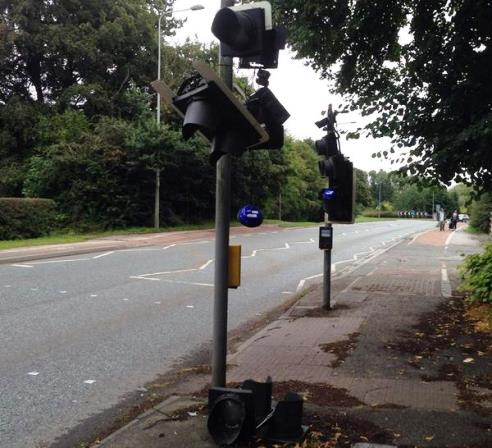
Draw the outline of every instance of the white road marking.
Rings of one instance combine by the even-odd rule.
[[[129,301],[129,299],[128,298],[124,298],[124,299],[121,300],[123,301]]]
[[[195,241],[183,243],[180,243],[180,246],[192,245],[203,244],[209,243],[209,240],[201,240],[199,241]]]
[[[91,260],[91,258],[81,258],[77,259],[67,259],[57,260],[39,261],[31,263],[33,265],[49,264],[64,263],[74,262],[85,261]]]
[[[95,294],[91,294],[90,297],[96,297],[99,295]]]
[[[160,301],[156,301],[153,303],[158,304],[160,305],[162,303]]]
[[[298,291],[302,289],[307,280],[310,280],[324,275],[322,273],[306,277],[300,280],[297,286],[296,291]]]
[[[192,305],[186,305],[186,308],[192,309],[195,307]]]
[[[290,244],[310,244],[315,242],[314,238],[311,238],[307,241],[297,241]]]
[[[290,249],[290,245],[287,243],[286,242],[284,247],[274,248],[259,249],[253,250],[251,254],[247,256],[243,256],[240,258],[250,258],[255,257],[258,252],[263,251],[273,251]]]
[[[15,267],[29,268],[33,268],[33,266],[32,265],[22,264],[13,264],[10,266]]]
[[[65,294],[68,292],[66,290],[62,290],[58,292],[61,294]]]
[[[202,286],[211,287],[215,286],[213,284],[197,282],[183,281],[167,279],[157,279],[157,280],[169,283],[174,283],[187,285],[198,286]]]
[[[450,234],[446,240],[445,245],[445,246],[449,246],[449,244],[450,244],[453,237],[455,233],[456,232],[454,232],[450,233]]]
[[[445,265],[443,263],[443,267],[441,270],[441,292],[442,296],[448,298],[452,296],[452,291],[451,284],[449,280],[448,273]]]
[[[285,294],[293,294],[293,292],[289,291],[283,291],[280,293]]]
[[[159,248],[155,248],[141,248],[125,249],[121,249],[115,252],[132,252],[151,251],[155,251],[162,250]]]
[[[146,280],[154,281],[158,281],[161,279],[156,278],[141,276],[130,276],[129,278],[133,279]]]
[[[111,251],[104,253],[93,257],[93,259],[97,259],[110,255],[114,253],[114,251]]]
[[[36,376],[39,375],[39,372],[35,371],[30,371],[32,372],[28,372],[28,375],[32,376]]]
[[[88,384],[92,384],[96,382],[95,380],[85,380],[84,383]]]
[[[4,285],[5,288],[11,288],[12,285],[6,284],[8,285]]]
[[[209,260],[197,269],[199,270],[203,270],[209,266],[214,260],[215,259],[211,259]]]

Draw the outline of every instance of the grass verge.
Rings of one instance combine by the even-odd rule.
[[[28,239],[10,240],[0,241],[0,250],[54,244],[64,244],[81,242],[97,238],[107,237],[121,235],[155,233],[176,231],[199,230],[213,228],[214,223],[205,223],[194,225],[185,225],[170,227],[162,227],[158,229],[151,227],[132,227],[124,229],[119,229],[103,231],[79,232],[69,231],[65,233],[56,233],[52,235],[43,237]]]

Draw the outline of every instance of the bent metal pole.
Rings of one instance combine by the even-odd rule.
[[[228,254],[230,219],[231,189],[231,154],[225,154],[216,162],[216,199],[215,222],[215,259],[214,292],[213,341],[212,366],[212,387],[224,387],[226,383],[227,330],[228,296]],[[232,89],[232,57],[222,57],[219,49],[219,75],[228,88]],[[235,5],[233,0],[221,0],[221,8]]]

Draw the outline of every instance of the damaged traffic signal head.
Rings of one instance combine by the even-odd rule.
[[[222,8],[217,12],[212,25],[212,32],[221,41],[221,56],[240,57],[239,68],[256,68],[260,66],[266,68],[276,68],[278,64],[278,56],[279,50],[285,48],[287,36],[286,29],[282,27],[272,27],[271,4],[267,1],[261,1],[230,7]]]

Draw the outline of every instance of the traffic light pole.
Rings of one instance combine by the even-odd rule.
[[[212,362],[212,387],[224,387],[226,383],[227,330],[228,298],[228,255],[230,220],[231,188],[231,154],[225,154],[216,162],[216,199],[215,222],[215,262],[214,287],[213,347]],[[219,76],[231,90],[232,88],[232,57],[222,57],[219,49]],[[221,0],[221,8],[233,6],[235,0]],[[213,142],[214,146],[217,140]]]
[[[331,253],[332,249],[324,249],[323,278],[323,309],[331,309]],[[327,222],[327,220],[325,217],[325,226],[331,233],[331,238],[333,238],[333,231],[332,224]]]

